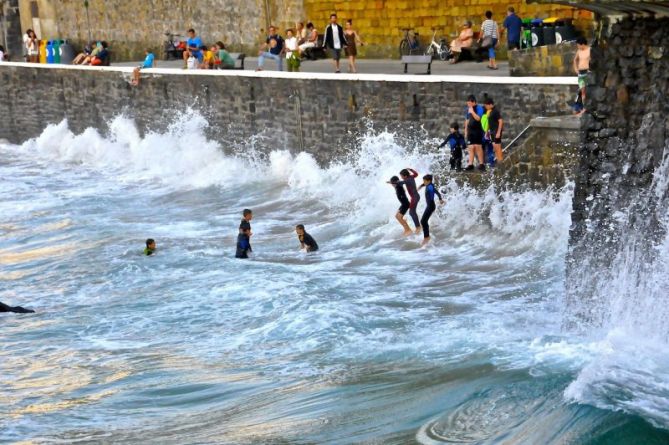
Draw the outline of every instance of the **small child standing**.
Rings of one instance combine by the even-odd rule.
[[[140,79],[140,70],[150,68],[155,68],[155,57],[151,50],[147,49],[145,52],[145,59],[141,66],[137,67],[133,70],[133,78],[131,83],[135,86],[139,85]]]
[[[450,170],[462,171],[462,167],[463,151],[467,145],[463,135],[459,134],[459,125],[455,122],[450,125],[450,133],[439,147],[442,148],[448,144],[450,149]]]
[[[252,248],[250,244],[250,238],[252,234],[250,222],[253,217],[252,211],[249,209],[243,209],[243,217],[240,223],[239,227],[239,231],[237,241],[236,258],[241,258],[243,259],[248,258],[248,253],[252,252]]]
[[[299,241],[301,245],[301,249],[303,249],[307,252],[314,252],[319,249],[318,245],[311,235],[306,232],[304,225],[300,224],[296,226],[296,231]]]
[[[404,235],[407,236],[413,234],[408,224],[404,218],[406,213],[410,207],[410,203],[405,192],[403,182],[401,182],[397,176],[393,176],[388,183],[392,185],[395,189],[397,198],[400,202],[400,206],[395,216],[398,221],[404,230]]]
[[[146,246],[143,252],[144,255],[149,256],[153,255],[155,252],[156,248],[156,244],[154,239],[150,238],[146,240]]]
[[[434,200],[435,193],[439,198],[440,204],[444,203],[443,199],[440,193],[433,184],[433,177],[430,173],[423,177],[423,183],[418,189],[425,187],[426,208],[421,219],[421,225],[423,229],[424,238],[421,245],[424,245],[428,243],[430,239],[429,224],[429,219],[436,208]]]

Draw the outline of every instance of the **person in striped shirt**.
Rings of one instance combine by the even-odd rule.
[[[481,36],[479,41],[482,45],[483,48],[488,50],[489,61],[488,68],[494,70],[498,69],[495,58],[495,47],[497,44],[499,37],[498,25],[492,18],[492,12],[488,10],[485,13],[486,20],[481,24]]]

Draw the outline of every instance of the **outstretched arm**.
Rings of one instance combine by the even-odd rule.
[[[416,178],[418,176],[418,172],[415,170],[411,168],[407,168],[411,173],[411,177]]]

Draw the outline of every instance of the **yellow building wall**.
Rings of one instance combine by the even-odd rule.
[[[367,46],[359,49],[360,57],[398,57],[400,41],[403,35],[402,28],[411,28],[418,32],[423,43],[429,41],[432,35],[432,27],[438,28],[437,35],[446,37],[449,42],[456,36],[464,20],[471,20],[475,31],[479,30],[486,10],[491,10],[500,28],[508,7],[513,6],[520,18],[544,18],[556,16],[574,19],[579,28],[590,28],[593,18],[591,13],[559,5],[551,5],[527,4],[523,1],[494,0],[366,0],[344,1],[320,0],[304,0],[304,9],[307,21],[312,21],[322,34],[332,12],[337,13],[339,23],[343,25],[346,19],[352,19],[354,28],[360,35]]]

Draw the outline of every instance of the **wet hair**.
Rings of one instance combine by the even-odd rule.
[[[195,33],[195,30],[193,28],[189,28],[187,32],[190,33]]]
[[[487,105],[494,105],[494,102],[492,98],[490,97],[489,97],[485,99],[484,104]]]
[[[410,175],[408,170],[406,169],[402,169],[400,172],[400,176],[408,176]]]
[[[249,215],[252,214],[252,210],[248,209],[244,209],[243,211],[243,215],[244,217]]]
[[[313,30],[314,26],[312,22],[308,22],[306,26],[308,28],[312,28]]]
[[[579,37],[576,41],[577,44],[580,45],[586,45],[588,44],[586,38],[584,37]]]
[[[296,224],[296,229],[303,230],[305,230],[305,228],[303,224],[298,224],[297,226]]]
[[[217,41],[216,44],[220,49],[225,49],[225,45],[221,41]]]
[[[469,95],[467,99],[468,102],[472,102],[476,103],[477,101],[476,102],[476,97],[473,95]]]
[[[393,184],[397,184],[395,183],[399,182],[399,178],[396,176],[392,176],[390,179],[390,183]]]
[[[150,245],[155,243],[155,240],[151,238],[148,238],[146,241],[146,247],[149,247]]]
[[[515,8],[513,6],[509,6],[507,10],[508,12],[515,13]]]
[[[457,131],[459,130],[459,124],[457,122],[453,122],[450,126],[450,128],[451,128]]]
[[[492,13],[492,12],[488,10],[488,11],[485,12],[485,16],[487,19],[491,19],[493,14]]]
[[[429,174],[427,174],[423,176],[423,180],[427,180],[431,182],[433,181],[433,175]]]

